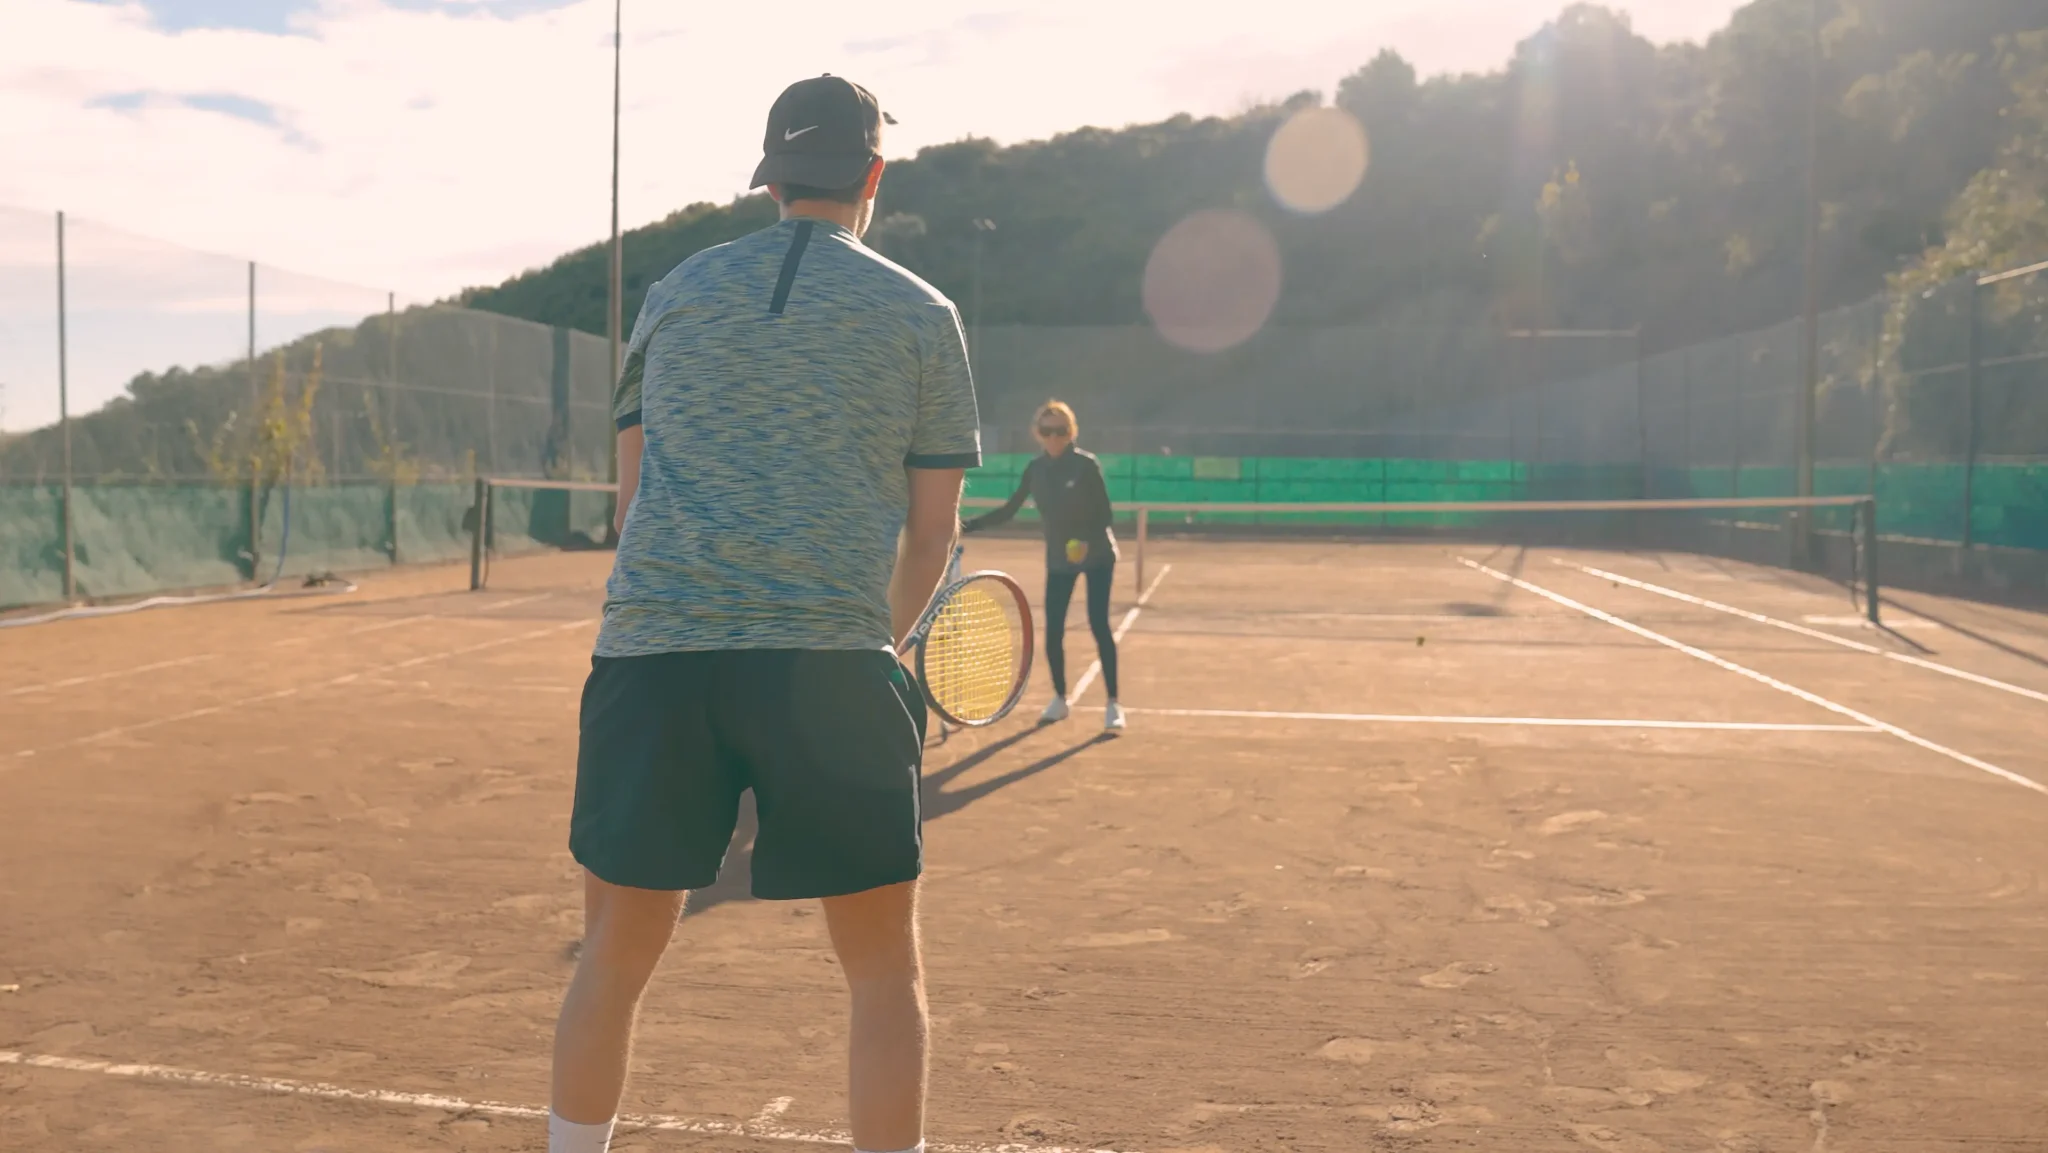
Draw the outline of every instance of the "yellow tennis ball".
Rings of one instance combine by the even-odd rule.
[[[1089,550],[1087,543],[1078,539],[1070,539],[1065,546],[1065,553],[1069,562],[1078,564],[1085,560]]]

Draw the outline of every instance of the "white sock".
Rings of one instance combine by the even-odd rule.
[[[918,1144],[908,1149],[900,1151],[900,1153],[925,1153],[926,1145],[921,1140]],[[853,1153],[867,1153],[869,1152],[857,1149]],[[875,1153],[881,1153],[881,1151],[875,1151]]]
[[[607,1153],[617,1119],[597,1124],[580,1124],[568,1121],[550,1111],[549,1117],[548,1138],[548,1153]]]

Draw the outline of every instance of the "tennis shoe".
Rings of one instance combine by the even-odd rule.
[[[1055,697],[1053,701],[1047,705],[1041,715],[1040,724],[1047,724],[1059,722],[1068,719],[1070,712],[1070,707],[1064,697]]]
[[[1107,705],[1105,711],[1105,731],[1118,732],[1126,730],[1126,722],[1124,713],[1117,702],[1111,700]]]

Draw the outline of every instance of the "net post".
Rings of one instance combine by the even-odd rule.
[[[1864,580],[1867,619],[1874,625],[1881,625],[1881,594],[1878,573],[1879,544],[1877,526],[1877,503],[1874,497],[1858,504],[1857,515],[1863,541]]]
[[[473,517],[470,563],[470,588],[472,592],[481,590],[483,582],[483,557],[486,539],[490,488],[488,479],[480,476],[474,480]]]
[[[1148,533],[1149,509],[1141,504],[1136,511],[1136,561],[1135,566],[1136,586],[1136,595],[1142,597],[1144,592],[1145,578],[1145,552]]]

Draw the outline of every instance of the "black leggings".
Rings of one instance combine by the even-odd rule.
[[[1116,642],[1110,622],[1110,601],[1115,566],[1106,565],[1086,569],[1088,617],[1102,667],[1105,689],[1111,699],[1118,698],[1118,672]],[[1055,692],[1063,697],[1067,694],[1064,653],[1064,628],[1072,595],[1080,573],[1048,572],[1045,602],[1046,617],[1044,649]]]

